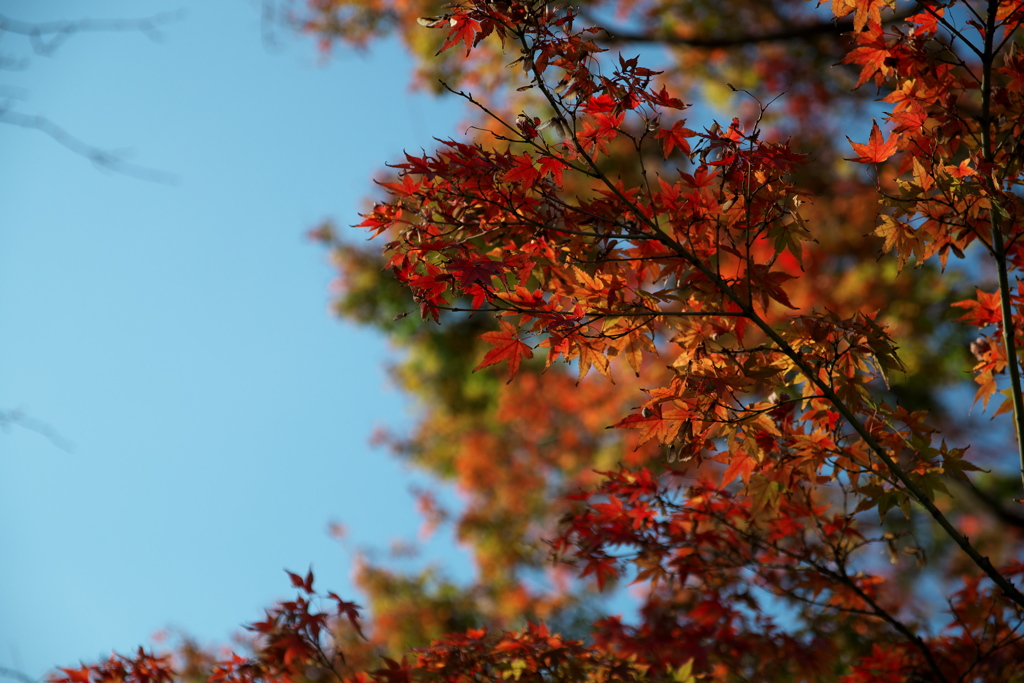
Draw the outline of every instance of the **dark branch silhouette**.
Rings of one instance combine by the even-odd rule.
[[[1024,530],[1024,516],[1018,512],[1005,506],[994,496],[990,493],[976,486],[973,482],[968,481],[966,482],[958,482],[968,491],[994,516],[1003,523],[1018,529]]]
[[[837,36],[854,30],[854,20],[848,17],[837,21],[823,21],[810,24],[790,26],[774,31],[760,34],[748,34],[732,36],[685,37],[657,31],[643,32],[605,28],[610,41],[617,42],[655,43],[705,49],[733,47],[771,42],[779,42],[795,40],[811,40],[821,36],[833,35]],[[890,16],[883,23],[888,24],[900,21],[919,12],[918,3],[913,7]]]

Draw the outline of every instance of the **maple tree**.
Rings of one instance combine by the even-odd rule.
[[[1010,681],[1021,679],[1024,418],[1018,351],[1024,326],[1021,165],[1024,112],[1021,0],[981,2],[833,0],[829,10],[796,0],[555,5],[507,0],[470,0],[443,8],[426,1],[311,0],[305,25],[329,48],[334,39],[360,43],[395,29],[423,59],[421,78],[466,99],[474,132],[400,159],[379,183],[384,194],[357,226],[379,240],[356,248],[325,224],[313,233],[330,246],[341,275],[340,314],[384,329],[406,354],[394,377],[424,402],[422,423],[410,434],[381,436],[394,451],[459,488],[467,502],[454,516],[424,492],[421,506],[431,526],[450,519],[476,561],[477,583],[459,587],[429,574],[402,575],[364,561],[358,569],[372,617],[364,628],[356,604],[314,589],[312,574],[290,576],[300,596],[269,609],[247,652],[219,658],[196,652],[177,668],[214,681],[585,681]],[[62,670],[55,683],[166,681],[173,663],[141,651],[103,664]],[[637,616],[621,617],[592,598],[629,582],[639,598]],[[621,52],[635,44],[664,46],[657,70]],[[708,109],[686,103],[701,95],[725,114],[722,126]]]

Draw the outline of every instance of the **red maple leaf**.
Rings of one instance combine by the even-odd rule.
[[[890,74],[892,70],[887,61],[892,57],[890,46],[880,25],[872,24],[870,28],[862,33],[858,33],[857,41],[858,47],[848,53],[841,63],[858,64],[864,66],[854,87],[855,90],[865,83],[872,77],[877,75],[876,81],[880,83],[880,79]]]
[[[415,195],[420,189],[420,184],[414,180],[412,174],[406,173],[401,176],[401,183],[389,182],[379,182],[380,185],[390,190],[392,194],[402,197],[410,197]]]
[[[527,152],[521,155],[512,157],[514,163],[514,167],[505,173],[501,180],[508,182],[518,182],[523,191],[529,190],[536,182],[539,178],[541,174],[533,165],[533,160]]]
[[[541,158],[539,162],[540,168],[540,173],[545,176],[551,174],[556,184],[561,187],[563,180],[563,172],[568,166],[567,162],[555,156],[546,156]]]
[[[456,277],[461,288],[465,289],[477,282],[485,288],[491,287],[493,278],[498,277],[507,287],[506,270],[506,264],[501,261],[495,261],[485,256],[474,255],[467,258],[454,258],[447,265],[447,270]]]
[[[957,320],[963,322],[981,328],[1001,322],[1001,299],[998,291],[989,294],[976,288],[976,300],[966,300],[952,303],[951,306],[967,309],[966,313]]]
[[[854,150],[859,156],[849,160],[865,163],[881,163],[888,159],[896,153],[899,139],[895,133],[891,134],[888,140],[883,140],[883,136],[876,122],[874,122],[867,144],[853,142],[848,136],[847,138]]]
[[[854,31],[858,33],[862,31],[870,22],[873,27],[881,24],[881,20],[880,9],[885,6],[885,0],[855,0],[853,4],[856,12],[854,22]]]
[[[683,153],[688,155],[690,152],[690,146],[686,138],[693,137],[695,132],[685,127],[682,121],[676,121],[670,129],[661,129],[656,133],[655,138],[663,140],[663,152],[666,159],[670,156],[673,148],[679,148]]]
[[[305,577],[303,577],[297,574],[286,570],[286,572],[290,578],[293,587],[300,588],[309,593],[313,593],[313,588],[312,587],[314,578],[311,568],[310,569]]]
[[[756,460],[744,451],[737,451],[731,458],[730,463],[723,476],[721,487],[724,487],[733,481],[737,476],[741,476],[744,481],[748,481],[751,473],[757,464]]]
[[[502,330],[485,333],[481,335],[481,339],[493,345],[479,365],[475,368],[473,372],[502,361],[507,361],[509,372],[508,383],[512,380],[519,368],[521,361],[524,357],[528,359],[533,357],[532,348],[520,340],[513,325],[504,320],[499,320]]]
[[[580,578],[593,574],[596,579],[599,591],[603,591],[605,583],[610,579],[614,579],[618,576],[618,572],[615,559],[610,557],[592,558],[580,574]]]
[[[618,127],[622,124],[624,113],[612,115],[602,112],[597,112],[588,120],[583,120],[583,128],[579,138],[585,149],[590,153],[596,149],[603,154],[608,154],[608,144],[618,133]]]
[[[450,18],[450,22],[453,27],[444,43],[438,51],[437,54],[441,53],[461,42],[466,45],[466,55],[470,53],[472,47],[475,43],[476,34],[481,31],[481,26],[479,22],[471,18],[465,14],[459,14]]]
[[[347,618],[353,628],[362,638],[367,639],[361,630],[359,611],[360,607],[357,603],[342,600],[335,592],[328,592],[327,597],[335,601],[337,608],[338,617],[343,616]]]

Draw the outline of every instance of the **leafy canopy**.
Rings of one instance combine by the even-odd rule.
[[[331,249],[342,277],[341,315],[382,327],[405,352],[394,377],[423,402],[422,421],[410,434],[381,436],[398,454],[459,488],[467,504],[454,516],[423,492],[420,503],[431,527],[453,518],[455,533],[475,554],[478,583],[459,587],[430,574],[408,576],[362,561],[358,573],[374,618],[364,628],[355,604],[314,590],[312,574],[290,576],[300,595],[269,610],[245,655],[207,659],[192,650],[192,673],[219,681],[597,681],[1018,681],[1024,613],[1021,494],[1024,412],[1019,374],[1022,290],[1022,97],[1021,2],[833,0],[830,9],[795,0],[585,3],[577,7],[515,0],[472,0],[441,8],[426,0],[312,0],[304,24],[329,47],[335,39],[360,44],[394,29],[423,60],[420,77],[467,100],[473,134],[405,155],[379,180],[384,196],[358,223],[383,248],[352,247],[327,224],[314,231]],[[172,664],[143,652],[57,674],[56,683],[164,680]],[[632,620],[606,611],[592,597],[628,581],[638,587],[639,612]],[[974,375],[976,414],[962,400],[966,376]],[[659,45],[664,68],[641,65]],[[709,119],[709,106],[725,112],[724,125]],[[622,53],[640,45],[645,58]]]

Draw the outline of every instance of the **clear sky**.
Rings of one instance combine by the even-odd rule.
[[[311,42],[278,30],[278,48],[263,44],[259,0],[0,1],[3,14],[25,20],[137,17],[184,8],[185,17],[166,26],[160,44],[136,34],[83,34],[72,38],[51,57],[34,56],[19,36],[0,35],[0,55],[30,57],[24,70],[0,72],[3,96],[18,96],[16,111],[45,115],[89,144],[125,151],[133,161],[177,176],[173,185],[151,183],[96,169],[40,132],[0,124],[0,411],[20,410],[72,444],[66,451],[35,431],[9,425],[0,438],[0,664],[39,677],[49,669],[132,649],[163,627],[178,627],[208,642],[223,641],[275,599],[293,594],[281,569],[304,570],[312,563],[321,585],[351,596],[351,548],[415,537],[419,521],[407,490],[414,476],[367,443],[375,425],[402,427],[415,419],[401,396],[389,388],[383,369],[389,353],[385,339],[336,320],[328,314],[330,271],[323,252],[303,234],[325,216],[350,225],[372,188],[370,177],[385,162],[454,132],[460,103],[409,95],[410,61],[396,44],[376,45],[368,56],[341,51],[324,63]],[[456,577],[469,569],[443,537],[428,547],[427,558],[442,558]],[[333,520],[349,529],[349,548],[341,547],[326,531]]]

